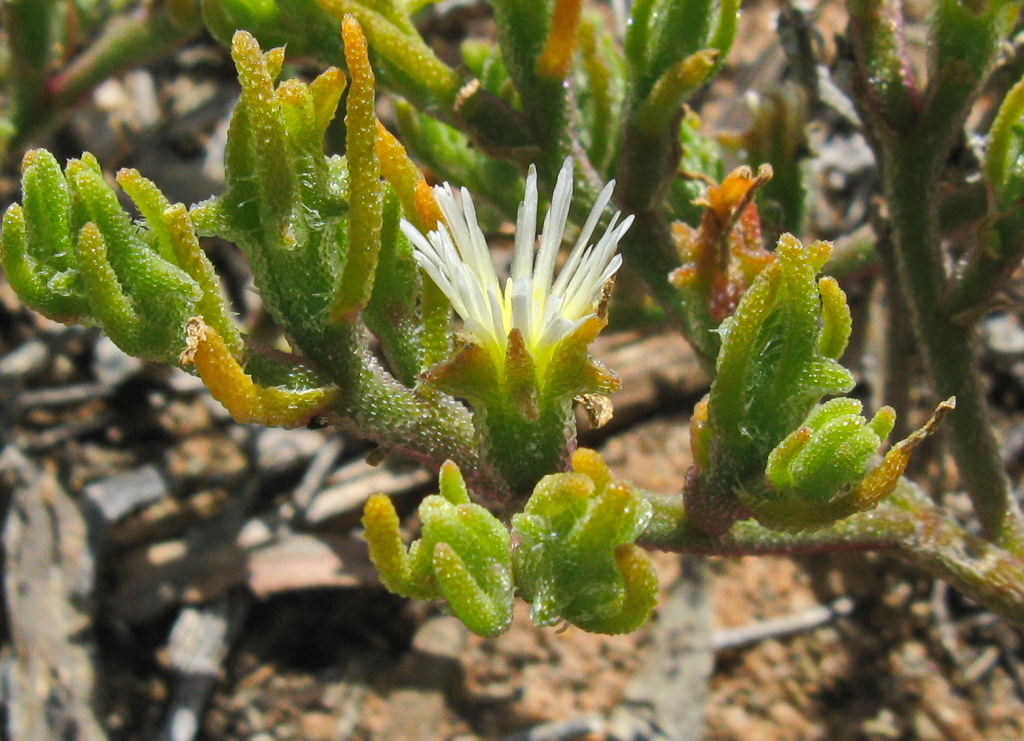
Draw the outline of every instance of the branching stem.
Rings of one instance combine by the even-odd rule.
[[[939,173],[945,150],[935,138],[918,132],[903,137],[886,131],[878,138],[883,156],[883,185],[890,212],[896,274],[904,294],[936,398],[957,397],[957,410],[950,418],[946,433],[964,486],[970,496],[985,535],[994,542],[1016,553],[1024,551],[1024,520],[1012,495],[997,441],[988,418],[988,411],[974,357],[974,328],[957,322],[944,303],[947,282],[940,247],[938,200]]]
[[[942,511],[913,482],[903,479],[891,496],[874,510],[857,514],[818,531],[789,533],[770,530],[749,519],[737,522],[722,536],[709,536],[698,529],[687,517],[680,497],[649,493],[644,494],[654,506],[654,517],[639,542],[646,548],[709,555],[783,555],[842,550],[889,550],[948,583],[1012,621],[1024,624],[1024,558],[985,540],[969,534]]]

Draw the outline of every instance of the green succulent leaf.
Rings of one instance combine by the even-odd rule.
[[[939,0],[930,16],[932,44],[930,49],[929,76],[933,90],[928,105],[928,115],[936,117],[949,117],[952,112],[960,110],[973,96],[995,62],[1000,43],[1008,36],[1018,20],[1020,8],[1018,3],[1005,0],[994,0],[979,4],[973,8],[957,0]]]
[[[869,420],[861,415],[861,402],[843,396],[822,402],[822,398],[851,391],[854,378],[838,361],[849,339],[852,319],[843,293],[835,279],[815,277],[830,255],[830,246],[820,242],[804,247],[791,235],[782,235],[773,262],[763,269],[722,328],[722,346],[718,359],[718,373],[705,400],[697,405],[690,425],[695,464],[686,486],[685,507],[697,525],[710,533],[724,532],[738,519],[752,517],[768,528],[784,531],[817,530],[872,507],[893,491],[914,447],[933,431],[952,401],[944,403],[929,424],[892,447],[877,466],[869,465],[894,427],[895,411],[885,406]]]
[[[357,21],[351,17],[345,17],[342,26],[347,66],[352,77],[346,109],[346,151],[350,182],[349,201],[351,212],[347,225],[348,251],[342,273],[334,289],[330,311],[332,321],[338,323],[349,322],[365,307],[371,296],[381,244],[382,214],[382,188],[380,180],[380,164],[376,154],[376,125],[374,77],[369,63],[367,42]]]
[[[985,178],[1000,209],[1009,209],[1024,196],[1024,78],[1011,89],[1002,102],[989,132],[983,167]]]
[[[421,291],[420,271],[414,259],[410,243],[399,229],[401,208],[397,197],[391,189],[387,189],[384,198],[380,250],[373,291],[362,316],[368,327],[380,339],[382,352],[393,374],[404,384],[411,387],[416,384],[423,365],[423,349],[420,339],[422,328],[418,302]]]
[[[46,150],[33,150],[25,156],[22,168],[23,205],[14,204],[9,207],[3,218],[2,247],[3,267],[11,286],[28,306],[49,317],[68,322],[81,320],[89,315],[89,305],[79,271],[74,242],[76,229],[72,230],[71,195],[69,186],[55,158]]]
[[[633,9],[625,40],[626,57],[639,99],[646,98],[658,80],[676,65],[702,49],[715,49],[720,57],[726,56],[734,38],[739,8],[735,0],[718,3],[707,0],[640,0],[633,4]]]
[[[512,532],[518,543],[514,555],[516,585],[524,599],[531,603],[531,616],[537,625],[552,625],[564,620],[591,632],[620,633],[633,631],[649,619],[657,596],[657,583],[650,563],[634,543],[652,517],[651,504],[627,484],[615,482],[595,451],[580,449],[572,456],[573,472],[545,476],[539,483],[522,512],[512,517]]]
[[[426,497],[418,508],[422,526],[421,537],[407,549],[402,542],[397,514],[389,499],[383,495],[372,496],[365,506],[363,520],[371,558],[377,567],[384,585],[396,594],[417,599],[445,599],[454,614],[476,633],[486,636],[495,636],[505,631],[510,623],[513,592],[511,564],[511,543],[509,532],[501,522],[484,508],[469,501],[468,489],[457,467],[448,461],[442,467],[439,479],[440,493]]]
[[[339,70],[329,69],[308,86],[292,79],[274,87],[283,62],[283,49],[263,53],[250,33],[237,32],[232,48],[243,92],[231,120],[225,157],[226,192],[194,208],[191,215],[201,232],[234,241],[248,255],[264,305],[293,340],[313,358],[332,352],[325,339],[330,325],[330,308],[348,253],[347,211],[348,176],[343,160],[322,155],[322,137],[346,84]]]
[[[704,527],[714,530],[750,513],[753,494],[745,498],[740,492],[760,492],[766,464],[772,451],[780,447],[778,455],[787,461],[796,437],[786,442],[823,397],[848,392],[854,384],[852,375],[837,362],[850,336],[850,314],[840,287],[831,278],[815,279],[830,254],[830,247],[821,241],[805,247],[790,235],[782,235],[773,261],[761,270],[732,315],[721,324],[722,344],[717,363],[718,372],[705,403],[695,414],[694,438],[697,475],[692,477],[687,493],[689,510]]]
[[[612,163],[620,131],[623,99],[625,92],[625,68],[622,54],[601,18],[594,16],[584,16],[580,31],[579,43],[578,100],[583,125],[581,134],[589,161],[604,174]]]
[[[342,56],[342,44],[339,30],[340,24],[315,0],[202,0],[203,17],[206,26],[217,39],[227,45],[231,45],[233,33],[242,28],[253,35],[263,47],[270,48],[287,45],[290,54],[313,57],[327,63],[337,62]]]
[[[68,163],[64,174],[50,153],[38,149],[26,155],[24,163],[24,206],[12,205],[3,218],[3,265],[12,286],[30,306],[58,320],[96,323],[124,352],[153,361],[175,362],[185,346],[185,329],[189,317],[207,312],[236,343],[238,338],[216,283],[183,206],[170,205],[152,183],[135,180],[128,172],[129,192],[147,220],[135,225],[106,181],[98,163],[90,153]]]
[[[416,30],[403,4],[389,0],[376,0],[368,3],[355,0],[316,0],[317,4],[335,19],[334,29],[338,28],[346,15],[351,15],[360,23],[373,49],[378,56],[377,65],[378,71],[397,92],[425,107],[436,106],[451,107],[461,83],[452,69],[440,61]]]

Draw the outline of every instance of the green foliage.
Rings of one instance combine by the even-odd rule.
[[[447,461],[442,467],[439,479],[440,493],[426,497],[418,508],[422,526],[421,536],[408,549],[402,544],[397,515],[389,499],[383,495],[371,496],[365,507],[363,519],[370,555],[386,587],[397,594],[416,599],[446,599],[453,613],[473,631],[483,636],[495,636],[506,630],[511,620],[512,600],[512,551],[509,533],[499,520],[482,507],[470,502],[467,488],[457,466]]]
[[[123,171],[118,178],[150,223],[141,230],[122,209],[115,193],[106,183],[96,160],[90,154],[69,162],[64,173],[50,153],[38,149],[26,155],[23,167],[24,205],[12,204],[3,218],[2,263],[12,285],[30,307],[59,320],[89,322],[101,327],[124,352],[152,360],[174,363],[185,346],[185,324],[190,317],[202,313],[236,345],[238,341],[210,264],[203,256],[184,207],[170,205],[150,183],[133,171]]]
[[[235,31],[243,28],[257,38],[262,47],[271,48],[288,44],[290,53],[299,56],[309,56],[324,60],[337,60],[343,57],[343,46],[339,30],[340,25],[314,0],[202,0],[203,19],[207,27],[222,44],[230,45]]]
[[[337,23],[347,15],[358,21],[374,49],[379,53],[378,74],[388,81],[389,86],[424,107],[439,105],[445,107],[453,105],[460,83],[454,71],[440,61],[417,32],[410,15],[410,8],[397,0],[371,0],[365,3],[354,0],[317,0],[319,6],[333,16]]]
[[[931,16],[931,32],[933,43],[930,49],[929,70],[933,89],[925,109],[925,116],[948,116],[952,110],[965,110],[967,104],[977,95],[979,86],[991,68],[998,45],[1011,33],[1016,23],[1020,9],[1019,3],[1006,0],[991,0],[976,5],[973,9],[956,0],[939,0]]]
[[[136,171],[121,171],[116,179],[140,214],[134,222],[88,153],[62,167],[43,149],[27,153],[23,169],[23,200],[3,215],[0,263],[25,304],[57,320],[98,325],[127,353],[192,369],[239,421],[296,427],[319,415],[440,471],[440,492],[420,505],[421,537],[406,549],[391,502],[374,496],[366,507],[367,540],[386,587],[413,598],[441,599],[477,633],[495,636],[509,625],[514,588],[531,604],[535,621],[613,633],[634,630],[652,614],[657,584],[637,542],[655,532],[668,547],[718,552],[773,545],[894,543],[926,565],[1001,607],[1009,601],[994,576],[962,557],[961,541],[936,545],[920,533],[954,532],[899,482],[910,453],[949,407],[873,463],[894,423],[887,406],[868,419],[849,397],[854,378],[839,362],[852,328],[845,296],[834,278],[817,278],[831,248],[783,235],[774,254],[763,245],[761,221],[796,230],[804,224],[807,101],[794,87],[761,101],[741,148],[753,162],[724,176],[722,149],[685,106],[716,75],[736,36],[738,0],[636,0],[623,45],[575,0],[494,0],[497,43],[466,42],[458,70],[440,61],[415,28],[419,0],[201,0],[202,19],[233,54],[242,91],[227,134],[225,192],[191,209],[169,201]],[[859,110],[878,158],[893,236],[886,276],[905,296],[937,398],[961,397],[952,447],[991,546],[985,561],[1001,565],[1024,552],[1024,519],[1010,496],[971,357],[972,323],[986,311],[1024,254],[1024,86],[1009,90],[991,127],[983,161],[975,242],[952,272],[936,222],[942,176],[974,101],[985,88],[1002,44],[1017,22],[1018,5],[1000,0],[940,0],[929,15],[927,70],[916,70],[906,50],[902,6],[895,0],[849,0]],[[614,481],[595,454],[576,449],[574,404],[612,393],[619,380],[591,357],[588,348],[604,326],[615,247],[715,376],[709,394],[693,415],[694,464],[681,505]],[[0,116],[0,147],[20,144],[112,72],[179,42],[198,30],[200,0],[155,0],[116,26],[107,19],[128,4],[81,1],[73,5],[98,39],[81,55],[59,51],[70,38],[58,3],[11,0],[3,10],[12,52],[0,60],[9,95]],[[264,348],[241,336],[198,236],[226,238],[247,254],[262,301],[283,332],[288,351]],[[480,224],[491,230],[507,218],[518,222],[510,281],[495,273]],[[335,65],[310,82],[282,78],[285,43],[292,53]],[[378,84],[403,97],[395,103],[400,134],[425,176],[400,144],[376,119]],[[344,99],[345,154],[325,156],[323,135]],[[538,180],[556,185],[541,238],[537,239]],[[470,188],[486,204],[478,215],[469,196],[427,186],[428,178]],[[575,228],[581,236],[556,281],[557,247]],[[611,225],[612,179],[628,224]],[[510,514],[512,531],[469,496]],[[884,501],[885,518],[857,518]]]
[[[385,194],[382,215],[381,243],[376,274],[371,296],[362,315],[368,327],[379,339],[382,353],[395,376],[406,386],[414,386],[424,364],[424,350],[419,339],[422,331],[418,303],[421,287],[420,273],[413,257],[412,246],[398,228],[402,210],[397,197],[389,187]]]
[[[1019,81],[1005,98],[991,127],[985,160],[985,175],[1001,208],[1007,208],[1024,195],[1024,81]]]
[[[577,70],[577,86],[580,91],[578,101],[582,123],[583,143],[590,161],[599,172],[608,173],[608,166],[612,164],[617,144],[617,134],[625,91],[625,80],[626,72],[622,54],[601,18],[596,16],[584,17],[580,26],[579,49],[579,66]]]
[[[4,89],[0,97],[0,160],[5,160],[10,152],[21,151],[37,137],[53,129],[99,84],[119,72],[165,55],[201,32],[199,0],[153,0],[129,9],[126,0],[9,0],[0,5],[0,22],[5,32],[0,55],[0,84]]]
[[[14,135],[20,130],[37,125],[37,118],[43,105],[44,86],[48,69],[52,64],[58,47],[61,41],[60,26],[64,18],[60,2],[56,0],[10,0],[0,10],[6,28],[10,30],[10,58],[7,62],[4,76],[11,84],[10,110],[3,110],[3,117]],[[5,148],[0,148],[0,155],[7,153]]]
[[[649,619],[657,598],[657,581],[652,566],[635,542],[652,517],[652,506],[628,484],[612,481],[611,474],[595,452],[581,448],[573,455],[573,473],[552,474],[541,479],[522,512],[512,517],[512,531],[517,543],[514,558],[517,590],[531,605],[531,616],[537,625],[553,625],[563,620],[589,631],[612,634],[632,632]]]
[[[774,446],[800,423],[820,397],[851,391],[855,382],[851,374],[837,362],[849,338],[851,320],[844,293],[831,277],[817,282],[816,275],[830,254],[829,246],[819,241],[804,248],[794,237],[784,234],[776,248],[774,262],[764,269],[744,296],[736,310],[721,326],[722,345],[717,364],[717,374],[709,395],[709,418],[711,426],[722,436],[724,447],[741,462],[751,453],[759,458],[766,446]]]
[[[511,619],[513,588],[532,605],[531,614],[536,624],[546,626],[565,620],[588,631],[613,634],[631,632],[648,620],[656,602],[657,581],[651,564],[635,542],[652,516],[652,506],[629,485],[615,481],[595,451],[580,449],[573,456],[574,472],[549,475],[540,480],[522,512],[513,516],[511,535],[499,519],[471,501],[464,481],[456,465],[446,461],[439,475],[440,494],[427,496],[417,509],[422,525],[420,537],[407,547],[403,544],[396,511],[387,496],[375,494],[365,505],[363,519],[370,555],[387,589],[413,599],[445,599],[454,614],[479,635],[494,636],[506,630]]]
[[[825,493],[840,491],[859,480],[863,475],[868,459],[877,451],[894,426],[895,414],[891,408],[884,407],[868,422],[860,414],[862,406],[857,400],[846,398],[834,398],[814,408],[801,425],[775,448],[769,456],[766,471],[769,483],[777,490],[792,491],[796,496],[811,500]]]
[[[906,50],[904,27],[899,4],[893,0],[874,2],[870,0],[849,0],[851,19],[850,28],[858,49],[863,50],[862,67],[869,91],[867,97],[873,110],[889,127],[900,128],[913,120],[920,106],[919,94]]]
[[[24,207],[14,204],[5,213],[3,223],[3,266],[9,282],[27,305],[49,317],[70,322],[88,315],[89,308],[79,273],[71,224],[71,201],[69,187],[55,159],[45,149],[27,154],[23,164],[23,193]],[[85,224],[78,224],[75,233]]]
[[[724,55],[731,46],[734,37],[739,4],[733,0],[728,0],[717,4],[707,0],[641,0],[635,3],[625,42],[626,59],[630,66],[633,79],[644,97],[655,87],[660,79],[669,79],[675,67],[700,50],[711,48]]]
[[[894,489],[914,447],[931,432],[953,401],[946,402],[926,426],[895,446],[875,468],[868,465],[894,426],[895,411],[882,407],[870,421],[861,416],[861,403],[843,396],[819,403],[823,397],[850,392],[854,384],[852,375],[838,362],[850,338],[851,318],[844,294],[833,277],[815,278],[832,251],[826,243],[817,242],[805,247],[790,235],[782,235],[772,262],[760,272],[732,315],[720,325],[723,337],[716,375],[707,398],[698,405],[690,425],[695,464],[685,492],[686,507],[698,526],[712,533],[727,531],[735,520],[751,516],[768,528],[785,531],[816,530],[873,507]]]
[[[694,414],[693,441],[697,474],[687,491],[687,504],[710,528],[727,528],[733,520],[755,510],[769,454],[802,424],[813,406],[824,396],[851,391],[854,378],[836,361],[847,345],[851,318],[842,292],[833,279],[814,280],[831,251],[825,243],[815,243],[806,248],[790,235],[784,235],[777,247],[775,260],[763,270],[739,303],[734,315],[721,323],[722,346],[718,357],[717,372],[705,405]],[[739,492],[746,492],[748,501],[742,503]],[[835,492],[817,494],[827,499]]]
[[[468,401],[474,408],[473,420],[482,452],[501,470],[513,493],[521,499],[527,495],[543,472],[565,468],[569,454],[565,441],[575,436],[574,399],[586,394],[607,395],[618,388],[618,379],[590,356],[587,348],[605,324],[603,319],[593,317],[561,342],[547,367],[539,369],[535,358],[525,346],[518,330],[513,330],[503,362],[499,362],[482,346],[470,343],[458,349],[451,359],[427,372],[424,377],[436,388]],[[510,457],[507,451],[519,451]]]
[[[192,214],[201,233],[214,234],[238,244],[248,256],[265,306],[301,347],[315,348],[329,321],[331,301],[347,253],[347,173],[341,161],[323,156],[321,138],[346,84],[338,70],[328,70],[309,86],[292,80],[274,88],[274,80],[280,72],[284,57],[281,48],[263,54],[252,37],[241,33],[236,35],[232,50],[243,92],[232,118],[225,158],[226,186],[224,194],[199,205]]]
[[[895,424],[895,411],[885,406],[868,421],[860,415],[861,402],[846,398],[835,398],[815,407],[800,426],[769,453],[766,469],[766,485],[755,492],[741,491],[740,498],[762,523],[780,529],[805,529],[824,526],[873,504],[862,501],[859,486],[864,479],[869,460],[879,449]]]

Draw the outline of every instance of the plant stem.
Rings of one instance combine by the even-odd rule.
[[[331,377],[342,392],[332,411],[337,415],[331,421],[341,428],[435,470],[446,460],[455,461],[476,493],[487,502],[506,502],[509,497],[508,487],[498,472],[481,459],[471,416],[466,407],[447,395],[427,390],[410,389],[397,381],[382,368],[367,346],[365,330],[359,324],[343,323],[325,329],[323,335],[313,341],[308,338],[304,347],[308,355],[323,367],[331,369]]]
[[[982,315],[991,305],[999,291],[1004,288],[1024,256],[1024,238],[1019,217],[1015,214],[1004,215],[992,229],[998,244],[998,250],[988,244],[983,233],[967,258],[961,265],[956,282],[950,291],[949,308],[951,314],[956,317],[962,317],[964,321],[971,321]]]
[[[10,0],[3,9],[3,19],[8,29],[12,67],[10,77],[12,101],[12,121],[16,132],[30,129],[36,125],[39,111],[45,97],[45,83],[57,46],[54,34],[56,23],[54,18],[58,10],[55,0]]]
[[[791,533],[771,530],[750,519],[737,521],[722,535],[711,535],[700,529],[686,513],[682,498],[678,495],[666,495],[644,492],[645,497],[654,505],[654,516],[639,543],[647,548],[700,554],[729,556],[781,554],[788,555],[837,550],[886,550],[899,548],[901,541],[914,535],[916,524],[899,509],[885,503],[868,514],[858,514],[840,521],[830,527],[811,532]]]
[[[682,294],[669,283],[668,274],[680,265],[680,260],[671,232],[669,222],[662,208],[671,181],[678,169],[680,154],[678,138],[679,122],[677,117],[662,135],[645,134],[636,124],[628,124],[624,130],[617,174],[617,199],[625,211],[635,216],[634,224],[619,245],[627,266],[644,280],[651,294],[695,349],[705,368],[713,373],[720,342],[719,334],[710,332],[707,325],[693,319],[695,313],[684,307]]]
[[[654,517],[639,542],[646,548],[709,555],[739,555],[794,554],[841,550],[889,550],[949,583],[970,597],[1015,623],[1024,624],[1024,558],[970,534],[947,516],[912,482],[902,478],[893,494],[873,510],[857,514],[817,531],[791,533],[772,531],[751,520],[738,521],[722,536],[709,536],[687,518],[680,495],[643,494],[654,506]]]
[[[163,56],[199,33],[202,28],[198,4],[192,9],[186,4],[163,3],[157,6],[149,6],[111,19],[99,37],[64,70],[49,78],[50,70],[33,68],[31,77],[22,78],[20,73],[13,75],[19,79],[15,138],[11,145],[12,150],[40,129],[53,126],[85,95],[97,85],[118,72]],[[21,2],[22,6],[33,7],[33,2]],[[40,7],[50,3],[38,2]]]
[[[921,365],[913,327],[903,320],[909,312],[904,295],[900,288],[897,268],[891,241],[891,229],[886,224],[878,227],[879,235],[878,252],[885,276],[884,286],[885,300],[883,315],[886,325],[881,399],[897,411],[896,423],[891,433],[893,440],[905,439],[914,429],[910,421],[910,414],[912,407],[912,387],[919,376]]]
[[[936,136],[912,129],[904,136],[888,131],[877,132],[883,166],[883,185],[890,212],[896,274],[905,298],[935,395],[941,400],[955,395],[958,409],[950,416],[947,435],[963,486],[967,489],[986,538],[1018,554],[1024,549],[1024,521],[1012,495],[1009,480],[1003,468],[998,442],[988,419],[988,412],[974,358],[974,327],[959,324],[944,305],[944,292],[947,282],[940,245],[938,201],[939,176],[946,149]]]
[[[684,309],[682,295],[668,281],[669,273],[679,266],[679,259],[672,240],[669,225],[666,218],[656,210],[632,211],[627,203],[624,207],[636,217],[633,225],[620,243],[620,250],[627,266],[644,281],[650,293],[674,323],[681,328],[686,339],[694,348],[705,369],[713,373],[720,342],[719,335],[687,320],[691,314]]]
[[[166,3],[156,8],[142,9],[130,14],[113,18],[96,41],[73,61],[68,68],[51,80],[50,85],[53,106],[58,108],[71,105],[98,84],[120,71],[163,56],[202,30],[198,6],[191,13],[177,12]]]

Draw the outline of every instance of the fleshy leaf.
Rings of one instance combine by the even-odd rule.
[[[257,384],[230,352],[226,344],[215,329],[205,324],[200,317],[189,321],[187,346],[179,361],[182,366],[193,366],[215,399],[225,406],[236,421],[274,426],[291,427],[305,426],[313,416],[325,413],[338,392],[332,388],[315,388],[297,389],[285,387],[267,387]]]
[[[621,633],[633,631],[649,619],[657,597],[657,583],[650,562],[634,542],[653,515],[650,503],[627,484],[613,481],[610,473],[595,451],[580,449],[573,454],[573,472],[547,476],[539,482],[523,512],[512,517],[513,533],[519,542],[514,555],[516,585],[523,597],[532,604],[531,616],[538,625],[552,625],[563,619],[592,632]]]
[[[383,495],[374,495],[365,504],[363,520],[371,558],[381,574],[382,581],[388,589],[403,596],[420,599],[445,598],[454,614],[476,633],[493,637],[505,631],[511,620],[512,597],[511,544],[509,533],[503,524],[486,509],[469,501],[468,489],[457,467],[449,461],[442,466],[439,478],[440,494],[426,497],[419,507],[422,530],[421,537],[406,550],[401,540],[398,517],[391,502]]]
[[[791,235],[782,235],[772,262],[762,268],[730,317],[721,324],[722,345],[717,362],[718,371],[706,403],[695,412],[693,439],[696,466],[685,489],[688,512],[701,527],[717,533],[737,519],[763,511],[760,502],[773,496],[762,484],[766,466],[777,487],[830,489],[829,497],[838,489],[851,487],[864,476],[865,463],[881,444],[882,416],[869,426],[859,415],[860,403],[846,399],[836,399],[811,412],[823,397],[848,392],[854,386],[851,374],[837,362],[850,335],[850,316],[843,292],[832,278],[815,279],[830,254],[829,246],[820,242],[804,247]],[[726,212],[734,196],[709,192],[709,210]],[[822,468],[796,470],[802,454],[823,462]],[[841,419],[818,430],[816,426],[823,419]],[[807,452],[814,450],[829,451],[820,455]]]
[[[382,190],[380,182],[380,166],[376,153],[376,126],[374,76],[370,66],[366,39],[358,22],[351,16],[345,16],[342,25],[346,60],[352,81],[348,94],[346,113],[346,146],[350,183],[350,216],[348,222],[348,255],[332,300],[331,315],[335,323],[351,320],[370,300],[381,242],[382,216]]]
[[[284,58],[282,49],[262,52],[251,35],[241,31],[234,35],[232,50],[243,92],[231,120],[225,154],[225,193],[194,207],[190,215],[201,233],[221,237],[237,244],[249,256],[254,282],[267,309],[299,351],[315,359],[330,358],[333,366],[346,357],[331,344],[330,306],[345,263],[348,247],[347,222],[349,182],[343,160],[323,156],[322,133],[345,86],[344,78],[336,68],[325,71],[308,86],[293,79],[274,86]]]
[[[82,224],[73,229],[71,222],[71,197],[68,184],[55,158],[45,150],[32,150],[25,155],[22,166],[23,207],[13,203],[4,214],[2,240],[2,259],[4,270],[12,287],[27,305],[49,317],[68,322],[75,321],[89,314],[88,302],[81,283],[72,236]]]
[[[941,404],[934,415],[923,427],[892,447],[879,464],[869,469],[869,463],[891,431],[896,415],[890,407],[882,407],[870,421],[860,416],[861,404],[853,399],[835,398],[815,408],[800,427],[773,450],[768,459],[765,486],[742,492],[741,497],[760,523],[775,530],[796,531],[819,529],[855,513],[871,509],[892,492],[908,463],[912,449],[935,430],[945,413],[956,405],[952,399]]]

